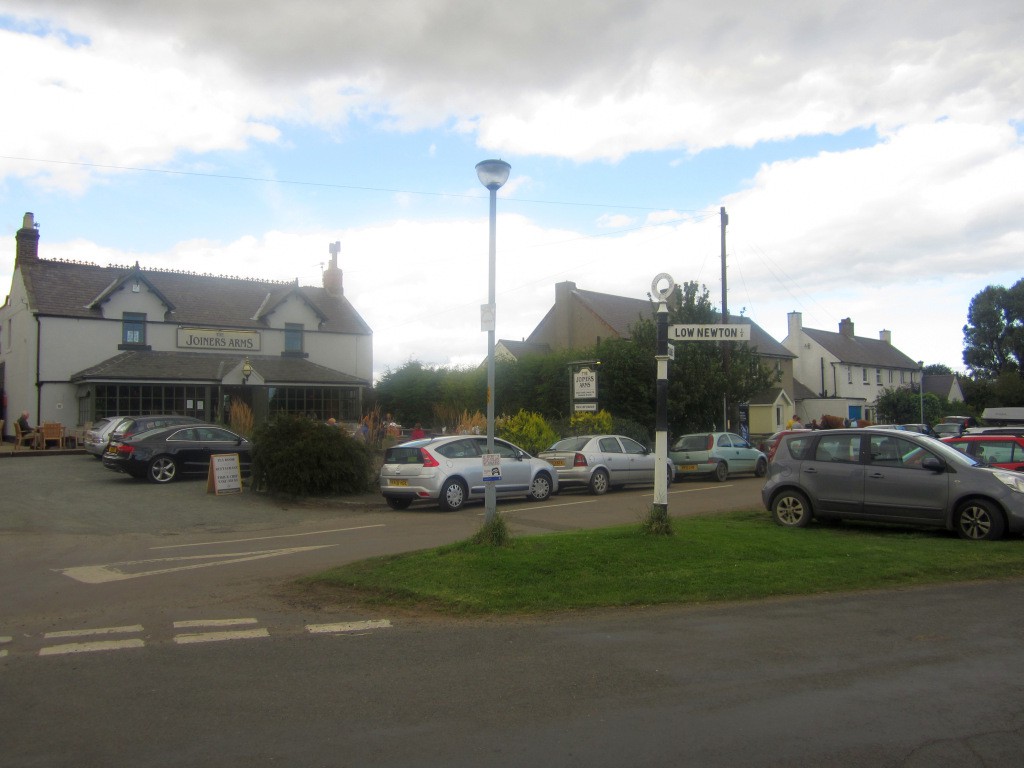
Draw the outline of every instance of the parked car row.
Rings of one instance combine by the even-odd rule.
[[[161,484],[185,477],[206,477],[213,454],[238,454],[241,475],[246,478],[251,472],[251,443],[245,438],[219,425],[205,422],[199,418],[169,414],[118,416],[99,419],[85,434],[84,449],[99,459],[107,469]]]
[[[501,458],[494,475],[486,477],[482,459],[486,451],[486,437],[466,435],[434,437],[409,441],[387,449],[380,475],[380,491],[392,509],[406,509],[416,500],[434,501],[445,510],[459,510],[467,501],[484,498],[487,483],[493,483],[497,495],[543,500],[562,488],[581,487],[596,495],[628,485],[653,485],[658,465],[655,453],[634,439],[622,435],[600,434],[563,438],[535,456],[505,440],[495,439],[495,451]],[[730,433],[703,433],[681,437],[670,449],[663,468],[668,486],[678,477],[709,475],[722,482],[732,473],[749,472],[762,477],[767,469],[767,457],[741,437]]]

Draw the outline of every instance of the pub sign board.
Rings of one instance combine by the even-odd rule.
[[[188,327],[178,327],[177,332],[177,348],[198,350],[250,352],[260,351],[260,333],[256,331],[231,330]]]

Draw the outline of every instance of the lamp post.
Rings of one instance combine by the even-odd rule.
[[[923,380],[924,372],[923,374],[924,362],[922,361],[918,361],[920,371],[919,382],[920,417],[921,424],[925,425],[924,414],[924,403]]]
[[[495,375],[495,361],[494,357],[496,316],[495,295],[496,230],[496,193],[507,181],[510,171],[510,164],[501,160],[492,159],[482,161],[475,166],[479,180],[488,189],[490,199],[489,234],[489,263],[488,304],[481,307],[482,329],[488,332],[487,374],[487,454],[494,455],[494,430],[495,414],[494,397]],[[485,474],[485,525],[494,521],[496,514],[496,493],[494,485]]]

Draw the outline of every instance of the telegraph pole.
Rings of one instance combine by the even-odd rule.
[[[721,251],[722,321],[723,326],[730,323],[727,302],[727,274],[726,251],[726,228],[728,224],[728,215],[724,206],[720,207]],[[723,342],[723,369],[728,383],[730,369],[730,342]],[[728,408],[727,395],[723,392],[723,418],[722,431],[728,431]]]

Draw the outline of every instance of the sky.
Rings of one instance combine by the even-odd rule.
[[[705,285],[718,309],[722,303],[720,209],[726,209],[727,306],[783,341],[789,312],[802,312],[803,326],[833,331],[848,317],[863,338],[891,331],[893,344],[913,359],[962,370],[963,331],[971,299],[988,285],[1011,285],[1024,276],[1024,5],[1018,1],[883,0],[698,3],[691,0],[519,0],[515,3],[480,0],[177,0],[0,0],[0,279],[4,295],[12,279],[16,233],[29,210],[40,227],[40,257],[319,284],[332,242],[339,241],[345,295],[373,330],[375,378],[412,360],[431,366],[478,366],[487,356],[480,312],[488,293],[489,202],[474,170],[480,160],[500,157],[511,164],[510,180],[497,192],[496,336],[526,339],[553,304],[557,282],[572,281],[581,289],[645,299],[657,274]]]

